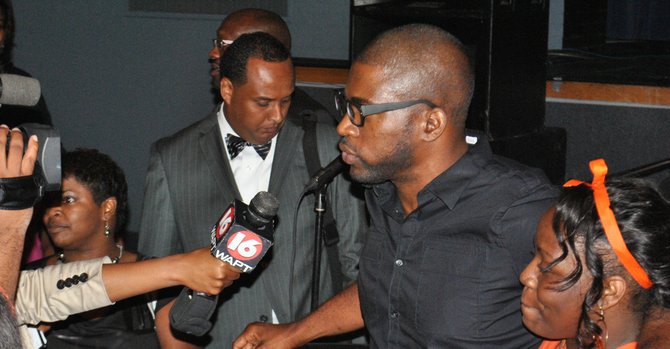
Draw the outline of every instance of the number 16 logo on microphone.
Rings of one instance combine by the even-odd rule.
[[[247,230],[243,230],[232,234],[228,241],[227,248],[229,253],[233,258],[244,261],[252,260],[259,256],[263,250],[263,241],[255,234]]]

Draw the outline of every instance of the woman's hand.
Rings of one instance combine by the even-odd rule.
[[[195,250],[189,253],[183,254],[183,258],[177,270],[179,283],[197,292],[202,292],[213,295],[220,293],[223,288],[231,285],[234,281],[238,279],[242,271],[212,256],[209,247]]]

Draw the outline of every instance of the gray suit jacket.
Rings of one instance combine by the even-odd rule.
[[[271,310],[274,310],[280,322],[287,322],[303,316],[309,312],[311,275],[313,262],[315,220],[313,195],[309,195],[303,200],[298,213],[298,229],[293,237],[293,219],[300,194],[309,178],[302,146],[303,131],[299,117],[290,115],[278,136],[269,189],[280,201],[274,245],[259,267],[250,275],[244,275],[230,287],[222,291],[220,307],[213,318],[216,322],[210,334],[213,339],[211,347],[228,347],[249,322],[271,320]],[[211,228],[232,200],[240,197],[224,148],[215,112],[204,119],[169,137],[159,140],[152,146],[151,157],[145,188],[145,197],[139,239],[139,250],[146,255],[162,256],[208,246]],[[365,217],[363,201],[352,196],[352,184],[339,175],[329,187],[329,195],[340,235],[339,252],[346,283],[353,281],[357,274],[357,265],[365,228]],[[337,146],[339,138],[331,124],[317,124],[318,149],[322,167],[339,154]],[[332,287],[326,254],[324,250],[321,271],[321,302],[333,295]],[[296,257],[291,276],[291,259],[294,252]],[[292,304],[293,314],[289,314],[289,299]],[[288,287],[293,277],[292,289]]]

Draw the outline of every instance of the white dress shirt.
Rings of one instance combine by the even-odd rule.
[[[223,104],[222,102],[220,108],[217,114],[217,118],[223,142],[225,152],[228,159],[239,191],[243,202],[248,205],[253,197],[260,191],[268,191],[272,167],[277,141],[277,135],[273,136],[271,147],[264,161],[253,147],[246,146],[232,161],[226,145],[226,135],[231,134],[240,137],[232,128],[225,117],[223,109]],[[276,314],[272,308],[272,323],[279,323]]]
[[[232,128],[226,119],[223,110],[223,102],[217,114],[218,122],[226,154],[230,163],[235,180],[243,202],[249,204],[252,198],[260,191],[268,191],[269,183],[276,145],[277,134],[273,137],[271,147],[264,161],[253,147],[246,146],[232,161],[226,146],[226,135],[231,134],[240,137]]]

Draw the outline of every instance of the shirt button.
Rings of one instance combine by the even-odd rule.
[[[266,323],[268,320],[268,316],[264,315],[261,315],[259,319],[260,321],[261,322]]]
[[[393,311],[391,314],[391,318],[396,319],[399,317],[399,313],[397,311]]]
[[[398,259],[395,261],[395,265],[399,267],[403,266],[404,264],[403,260],[402,259]]]

